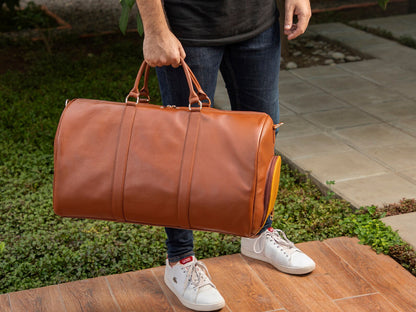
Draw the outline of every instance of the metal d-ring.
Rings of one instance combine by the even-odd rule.
[[[130,94],[128,94],[125,99],[125,102],[127,105],[128,101],[128,100],[130,96]],[[137,97],[136,100],[136,106],[139,102],[139,97]]]
[[[149,103],[150,101],[150,97],[148,96],[144,98],[140,98],[140,95],[138,95],[136,99],[136,105],[139,104],[140,101],[145,101],[143,102]],[[126,105],[130,96],[130,94],[128,94],[125,99],[125,100]]]
[[[199,104],[200,108],[201,111],[203,106],[201,101],[199,99],[197,103]],[[189,110],[192,110],[192,103],[189,103]]]

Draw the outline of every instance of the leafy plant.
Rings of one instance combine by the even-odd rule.
[[[387,7],[387,3],[388,5],[389,0],[378,0],[378,4],[379,4],[381,8],[386,9]]]
[[[11,14],[15,14],[16,9],[20,7],[20,0],[0,0],[0,9],[4,8],[3,7],[3,5],[7,5],[6,6]]]
[[[414,275],[416,276],[416,253],[414,249],[409,244],[406,244],[402,245],[395,245],[390,247],[389,250],[389,255],[398,262],[410,272]]]
[[[121,15],[119,21],[119,27],[122,33],[125,34],[127,30],[128,22],[131,11],[135,3],[135,0],[120,0],[120,3],[122,7],[122,10]],[[137,17],[137,28],[139,35],[143,35],[144,31],[143,30],[142,20],[141,22],[140,14],[138,14]]]
[[[384,214],[381,215],[376,213],[378,209],[374,206],[364,208],[349,216],[342,220],[342,224],[347,226],[350,230],[348,234],[353,235],[358,237],[362,243],[369,245],[378,252],[388,254],[391,246],[405,245],[398,234],[392,230],[390,226],[386,226],[380,219],[380,217],[384,217]]]
[[[8,11],[0,10],[0,32],[17,31],[25,29],[41,29],[56,26],[57,22],[50,16],[45,13],[41,6],[38,5],[31,1],[30,1],[25,8],[20,10]]]

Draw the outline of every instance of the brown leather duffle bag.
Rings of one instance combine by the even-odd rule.
[[[181,62],[189,87],[189,107],[149,105],[148,76],[149,66],[143,61],[133,87],[124,103],[84,99],[69,100],[61,117],[55,137],[53,203],[55,213],[64,217],[87,218],[226,233],[250,237],[259,232],[273,208],[277,193],[280,173],[280,157],[274,156],[275,126],[271,118],[266,113],[217,110],[210,107],[210,101],[186,63]],[[144,86],[139,90],[139,83],[144,73]]]

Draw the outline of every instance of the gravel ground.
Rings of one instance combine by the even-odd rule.
[[[333,65],[341,63],[359,61],[369,58],[365,55],[357,52],[335,43],[327,41],[323,38],[310,36],[310,35],[305,34],[293,41],[289,41],[289,53],[281,59],[281,69],[293,69],[321,65]]]

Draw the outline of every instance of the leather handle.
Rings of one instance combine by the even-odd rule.
[[[182,64],[183,69],[184,67],[185,72],[188,71],[192,81],[195,86],[196,87],[199,100],[200,101],[202,102],[202,106],[206,107],[210,107],[211,105],[211,101],[207,95],[203,90],[191,69],[189,67],[182,58],[181,60]],[[191,85],[190,89],[192,87]],[[186,67],[186,71],[185,69]]]
[[[148,83],[149,67],[147,63],[143,62],[140,67],[133,87],[129,93],[126,98],[126,102],[127,104],[129,98],[131,97],[136,99],[136,104],[140,102],[149,102],[150,100],[149,92],[148,87]],[[144,77],[144,84],[140,91],[138,90],[140,81],[143,74],[143,70],[145,72]]]
[[[193,104],[199,103],[201,107],[210,107],[211,103],[210,99],[202,89],[198,81],[193,73],[189,67],[182,58],[181,60],[181,64],[185,74],[190,93],[189,96],[189,103],[190,109]],[[126,104],[130,97],[136,99],[136,103],[149,102],[150,98],[149,96],[148,81],[148,76],[150,67],[145,60],[143,61],[140,67],[133,87],[129,93],[126,98]],[[139,86],[141,78],[143,75],[144,72],[144,80],[143,87],[139,90]],[[194,89],[194,85],[197,91],[196,93]]]

